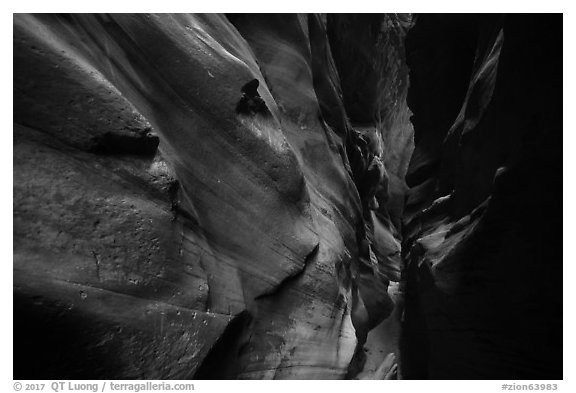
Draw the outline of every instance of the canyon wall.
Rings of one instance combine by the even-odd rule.
[[[196,14],[34,15],[14,14],[14,348],[14,379],[345,379],[562,379],[562,15],[439,15],[381,14],[344,15]]]
[[[361,115],[348,116],[352,108],[343,98],[339,73],[348,74],[347,85],[363,76],[353,70],[347,71],[346,53],[340,53],[335,63],[330,45],[348,40],[376,47],[381,41],[401,54],[404,30],[395,16],[379,16],[371,19],[371,29],[348,38],[349,30],[336,28],[347,18],[312,15],[14,15],[14,346],[29,349],[15,353],[14,378],[71,379],[115,378],[120,379],[254,378],[259,379],[383,377],[392,369],[397,348],[398,323],[388,286],[400,279],[400,219],[406,187],[402,179],[410,153],[411,129],[406,108],[407,70],[403,60],[380,51],[368,100],[380,85],[399,84],[391,95],[378,97],[378,103]],[[407,148],[395,156],[385,155],[386,146],[399,137]],[[373,59],[367,54],[355,63],[370,64]],[[363,21],[351,17],[350,23],[358,27]]]
[[[428,379],[562,379],[562,15],[420,15],[408,34],[406,42],[407,59],[410,70],[409,106],[413,113],[415,147],[406,178],[409,189],[403,223],[403,251],[405,262],[405,312],[403,322],[402,367],[405,378]]]

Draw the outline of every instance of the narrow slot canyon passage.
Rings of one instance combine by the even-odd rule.
[[[562,379],[562,14],[14,14],[13,243],[14,379],[434,379]]]

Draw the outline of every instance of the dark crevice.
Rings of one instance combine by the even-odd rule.
[[[143,130],[143,132],[135,132],[127,129],[122,131],[108,132],[94,139],[95,145],[93,153],[104,155],[124,155],[153,156],[156,154],[159,144],[159,137],[149,132],[149,130]]]
[[[249,336],[249,329],[253,318],[249,312],[245,310],[236,316],[228,325],[201,364],[194,375],[192,379],[203,380],[223,380],[236,379],[241,370],[239,361],[240,349],[248,342]]]
[[[259,94],[258,91],[259,83],[258,79],[253,79],[241,88],[242,95],[236,107],[236,113],[251,116],[258,114],[265,116],[270,116],[271,114],[266,104]]]

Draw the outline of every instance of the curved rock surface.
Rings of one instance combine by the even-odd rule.
[[[15,379],[562,379],[561,173],[562,63],[561,15],[410,15],[182,14],[42,15],[14,14],[14,347],[28,350],[14,352]]]
[[[14,137],[14,273],[16,346],[33,339],[36,356],[15,358],[15,378],[341,378],[358,374],[363,366],[357,364],[369,331],[390,315],[394,304],[387,292],[389,280],[399,281],[399,265],[388,260],[399,255],[398,229],[391,223],[367,225],[366,202],[377,190],[381,174],[366,191],[353,177],[369,173],[368,165],[352,167],[347,159],[354,144],[326,29],[326,18],[318,15],[14,15],[15,114]],[[373,360],[377,367],[395,349],[394,345]],[[356,158],[368,160],[366,148]],[[384,129],[371,130],[380,140]],[[396,341],[386,336],[375,341]]]

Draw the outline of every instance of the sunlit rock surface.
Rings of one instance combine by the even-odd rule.
[[[145,378],[152,379],[221,378],[334,379],[357,376],[364,368],[363,346],[369,331],[386,320],[390,326],[399,326],[387,285],[399,279],[399,224],[391,218],[403,204],[395,201],[394,214],[387,215],[387,202],[403,192],[403,162],[382,155],[383,146],[367,149],[364,145],[352,155],[365,164],[349,163],[350,152],[358,146],[353,135],[371,133],[370,139],[382,144],[402,132],[408,144],[412,133],[406,115],[406,71],[401,74],[403,90],[393,96],[402,108],[385,127],[374,120],[356,126],[348,119],[337,65],[332,56],[326,17],[315,15],[18,15],[14,16],[14,282],[15,346],[25,346],[33,352],[15,356],[15,378]],[[374,371],[385,360],[394,363],[398,335],[367,338],[384,346],[369,362]],[[371,23],[385,35],[404,34],[389,27],[382,17]],[[396,180],[384,179],[388,167]],[[395,58],[389,63],[396,67],[404,61]]]

